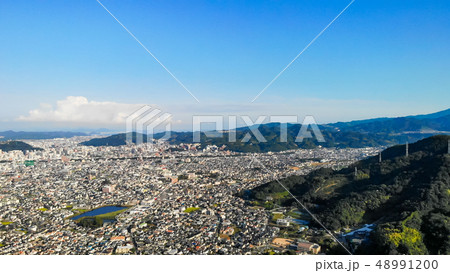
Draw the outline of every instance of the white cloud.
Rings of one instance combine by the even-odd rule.
[[[55,107],[49,104],[41,104],[39,108],[29,111],[28,115],[18,117],[17,121],[36,122],[41,122],[64,123],[90,125],[124,125],[126,119],[129,115],[144,105],[142,104],[127,104],[107,101],[103,102],[93,101],[89,101],[86,97],[78,96],[70,96],[62,100],[57,101]]]

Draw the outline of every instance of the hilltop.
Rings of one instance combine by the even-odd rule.
[[[0,142],[0,150],[7,152],[15,150],[19,150],[23,152],[28,151],[42,150],[41,148],[37,148],[30,145],[21,141],[7,141],[5,142]]]
[[[143,143],[147,143],[148,139],[147,135],[133,132],[134,133],[124,133],[112,135],[104,138],[96,138],[80,143],[81,145],[88,146],[92,146],[96,147],[101,146],[119,146],[126,145],[127,135],[132,135],[132,143],[136,143],[137,138],[141,136]]]

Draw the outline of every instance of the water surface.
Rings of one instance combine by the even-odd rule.
[[[128,207],[114,206],[106,206],[104,207],[99,208],[89,211],[88,211],[72,218],[70,219],[75,220],[76,220],[81,218],[90,216],[91,217],[103,214],[114,212],[120,210],[126,209]]]

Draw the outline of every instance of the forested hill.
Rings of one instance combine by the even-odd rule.
[[[7,141],[5,142],[0,142],[0,150],[4,151],[2,152],[7,152],[15,150],[19,150],[23,152],[28,151],[38,150],[42,150],[41,148],[37,148],[30,145],[26,143],[19,141]]]
[[[377,156],[360,161],[347,168],[337,171],[329,169],[321,169],[304,176],[292,176],[280,181],[302,202],[314,212],[327,228],[337,231],[345,227],[355,227],[376,222],[378,224],[370,245],[359,249],[365,253],[392,254],[396,253],[407,254],[450,254],[450,209],[449,205],[450,193],[450,156],[447,152],[450,136],[439,135],[431,137],[409,145],[409,156],[405,155],[405,145],[395,146],[383,151],[381,164]],[[277,197],[286,195],[276,193],[285,192],[278,182],[274,181],[256,188],[250,192],[253,198],[265,201],[268,196]],[[272,201],[285,205],[294,202],[290,197],[283,198]]]
[[[127,138],[127,134],[132,137],[131,138],[132,142],[135,143],[138,138],[141,138],[142,142],[145,143],[149,140],[148,139],[147,135],[133,132],[134,133],[127,133],[117,134],[102,138],[96,138],[80,143],[81,145],[88,146],[96,146],[94,147],[103,146],[119,146],[126,145]]]
[[[450,131],[450,109],[439,112],[423,115],[389,118],[379,118],[346,122],[341,122],[323,125],[325,126],[323,127],[334,128],[345,131],[372,133],[387,133],[392,134],[397,133],[401,134],[414,132],[437,131]]]
[[[259,130],[266,141],[262,142],[253,137],[247,142],[240,141],[248,134],[252,135],[251,129],[243,128],[236,132],[236,141],[229,142],[229,133],[225,132],[221,137],[207,137],[204,132],[200,132],[200,144],[204,147],[208,145],[225,146],[229,150],[237,152],[275,152],[298,148],[309,149],[319,147],[355,148],[381,146],[390,146],[408,141],[412,142],[432,135],[435,133],[423,133],[403,135],[399,134],[392,135],[379,133],[370,133],[343,131],[333,131],[321,130],[326,142],[319,142],[314,138],[305,138],[302,142],[297,142],[296,138],[302,126],[297,124],[289,125],[287,129],[287,142],[280,142],[280,124],[268,124],[259,126]],[[122,133],[102,138],[95,138],[79,144],[87,146],[119,146],[126,145],[126,134]],[[193,143],[193,132],[171,132],[171,136],[168,140],[170,144]],[[155,140],[165,134],[164,133],[154,134]],[[147,135],[143,134],[142,139],[144,143],[147,141]],[[136,143],[136,137],[137,133],[133,133],[133,143]]]

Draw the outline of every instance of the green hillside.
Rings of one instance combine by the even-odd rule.
[[[19,150],[23,152],[28,151],[39,150],[43,150],[40,148],[36,148],[26,143],[19,141],[8,141],[4,142],[0,142],[0,150],[7,152],[15,150]]]
[[[126,132],[121,134],[117,134],[103,138],[99,138],[91,139],[91,140],[80,143],[81,145],[98,147],[99,146],[119,146],[126,145],[127,136]],[[128,133],[128,135],[132,134],[132,142],[136,144],[137,136],[142,137],[143,144],[144,143],[146,143],[148,139],[147,135],[136,133],[132,132],[134,133]]]
[[[447,152],[449,136],[432,136],[409,146],[409,156],[405,157],[405,145],[395,146],[382,152],[382,163],[377,156],[360,161],[347,168],[337,171],[329,169],[321,169],[304,176],[291,176],[281,181],[298,199],[311,209],[325,226],[336,231],[346,227],[356,227],[363,224],[378,223],[376,231],[373,233],[372,244],[360,250],[369,253],[391,254],[395,253],[406,254],[450,254],[450,209],[449,205],[450,193],[450,156]],[[263,200],[268,196],[286,191],[275,181],[256,188],[251,191],[251,198]],[[291,197],[275,200],[282,205],[294,204]]]

